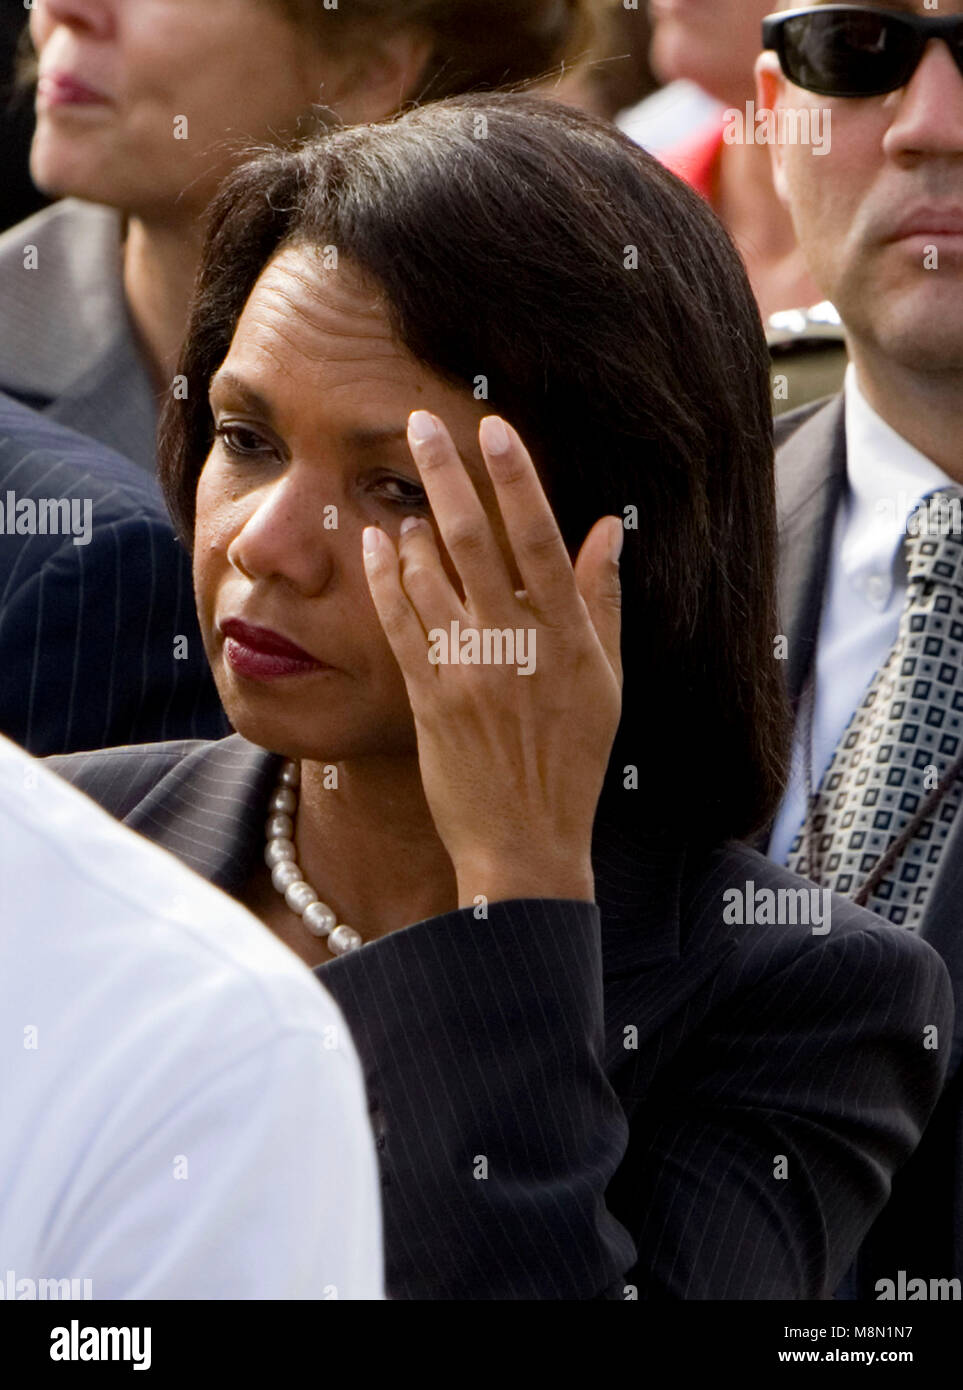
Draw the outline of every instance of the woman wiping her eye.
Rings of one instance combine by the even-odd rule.
[[[746,275],[723,230],[698,197],[610,126],[550,102],[515,95],[456,98],[251,161],[226,182],[214,205],[179,368],[190,388],[162,419],[161,474],[170,509],[193,558],[200,629],[235,734],[226,740],[131,747],[53,760],[58,771],[246,905],[316,970],[347,1016],[363,1064],[382,1167],[388,1292],[395,1298],[822,1298],[832,1294],[939,1095],[944,1054],[923,1049],[923,1027],[949,1018],[946,971],[925,944],[834,898],[829,931],[753,922],[753,894],[808,895],[811,886],[741,844],[769,821],[784,784],[787,714],[774,647],[772,447],[766,347]],[[453,633],[446,660],[429,659],[436,632]]]

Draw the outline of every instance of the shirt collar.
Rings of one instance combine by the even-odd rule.
[[[953,485],[947,475],[892,428],[872,408],[861,391],[853,363],[847,367],[844,390],[848,493],[846,500],[844,530],[838,558],[847,583],[874,609],[882,610],[889,603],[896,580],[897,564],[908,518],[920,499],[935,489]]]

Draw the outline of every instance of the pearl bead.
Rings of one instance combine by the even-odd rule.
[[[301,872],[296,863],[290,860],[285,860],[276,864],[271,871],[272,885],[283,894],[290,885],[301,881]]]
[[[267,865],[272,868],[277,864],[283,861],[293,861],[296,857],[295,846],[291,840],[281,838],[272,840],[267,843],[264,853],[264,858]]]
[[[285,901],[291,910],[301,915],[311,903],[318,901],[318,896],[315,890],[308,884],[302,880],[290,883],[284,890]]]
[[[287,906],[301,917],[306,929],[317,937],[326,937],[331,953],[339,957],[364,945],[361,934],[346,924],[337,925],[337,917],[333,910],[320,900],[314,888],[304,880],[296,860],[296,847],[294,843],[294,821],[298,802],[297,791],[300,781],[300,765],[288,759],[283,765],[278,784],[269,801],[269,815],[265,823],[266,843],[264,858],[271,871],[272,885],[284,896]]]
[[[293,815],[297,807],[297,798],[293,790],[288,787],[279,787],[272,795],[268,804],[272,812]]]
[[[279,813],[271,816],[266,820],[265,828],[267,839],[293,838],[294,828],[294,822],[290,815]]]
[[[336,955],[342,955],[352,950],[359,948],[363,943],[361,936],[352,928],[344,924],[336,926],[327,939],[328,948]]]
[[[319,900],[311,903],[304,910],[302,919],[306,928],[313,934],[319,937],[327,936],[337,924],[337,917],[329,906]]]

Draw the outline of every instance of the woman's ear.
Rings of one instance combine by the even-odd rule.
[[[434,38],[424,30],[407,26],[380,37],[368,36],[346,55],[345,65],[323,95],[324,102],[333,109],[345,124],[363,124],[383,119],[399,110],[408,99],[416,95],[434,49]]]

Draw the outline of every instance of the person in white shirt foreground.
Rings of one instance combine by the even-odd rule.
[[[382,1227],[376,1160],[358,1057],[337,1004],[301,962],[243,908],[141,837],[133,834],[6,739],[0,739],[0,1296],[195,1299],[378,1299],[383,1297]]]

